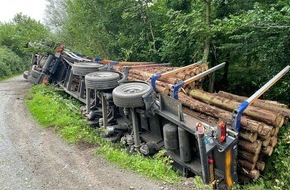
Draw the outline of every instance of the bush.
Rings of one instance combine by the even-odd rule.
[[[12,51],[9,49],[5,47],[0,47],[0,78],[3,78],[20,72],[23,71],[26,65],[22,62],[21,58]]]

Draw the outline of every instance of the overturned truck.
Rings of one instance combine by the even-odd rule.
[[[67,50],[60,46],[54,54],[44,55],[33,54],[32,65],[29,71],[24,72],[23,76],[33,84],[46,83],[53,83],[61,87],[69,94],[85,104],[82,112],[91,125],[106,128],[106,137],[113,142],[120,141],[127,145],[128,149],[132,152],[136,151],[146,155],[151,155],[162,149],[166,149],[166,154],[170,156],[174,162],[174,167],[179,170],[182,175],[200,175],[205,183],[221,188],[230,187],[241,179],[247,178],[256,180],[259,176],[259,171],[263,171],[264,163],[259,155],[269,153],[268,146],[274,134],[273,130],[282,126],[286,121],[284,116],[290,115],[287,108],[281,106],[286,114],[279,119],[260,121],[253,120],[248,114],[242,115],[247,107],[252,104],[270,87],[289,71],[289,65],[279,73],[252,96],[248,99],[244,98],[234,110],[231,106],[226,111],[215,105],[219,101],[209,102],[215,98],[201,99],[207,93],[202,91],[202,78],[225,66],[225,62],[209,69],[207,65],[200,62],[183,67],[171,67],[167,64],[157,64],[149,62],[121,62],[95,58],[93,61],[75,53]],[[277,106],[278,103],[268,102],[264,103]],[[270,126],[269,122],[277,122],[273,124],[280,126]]]

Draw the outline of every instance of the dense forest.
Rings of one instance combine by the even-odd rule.
[[[70,48],[91,56],[117,60],[141,61],[169,62],[175,65],[186,65],[199,60],[208,61],[211,66],[225,61],[229,62],[228,80],[217,74],[216,88],[225,90],[244,95],[250,95],[289,63],[290,53],[290,2],[286,0],[260,0],[256,1],[224,0],[126,0],[122,1],[116,0],[107,1],[97,0],[78,0],[64,1],[48,0],[47,15],[46,22],[58,36],[60,40]],[[290,105],[290,79],[289,74],[274,88],[266,94],[264,98],[280,100]]]

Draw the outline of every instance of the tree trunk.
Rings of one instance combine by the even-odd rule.
[[[257,153],[258,155],[261,150],[262,146],[262,145],[261,141],[258,141],[258,140],[252,143],[247,141],[241,140],[239,140],[238,144],[240,148],[247,151],[248,152],[252,153],[256,155]]]
[[[255,181],[259,178],[260,174],[260,171],[255,169],[251,170],[247,170],[246,168],[242,168],[242,170],[243,174]]]
[[[242,129],[240,132],[239,136],[240,134],[240,138],[241,137],[246,140],[251,142],[255,142],[257,139],[258,135],[259,134],[255,133]]]
[[[218,96],[216,95],[218,94],[213,94],[206,92],[198,90],[193,90],[190,92],[190,96],[202,101],[222,108],[227,110],[232,111],[237,108],[240,104],[239,102],[225,98]],[[278,114],[275,113],[270,111],[258,108],[252,106],[248,106],[248,107],[244,112],[245,115],[247,115],[252,118],[272,125],[280,127],[283,125],[284,121],[284,116],[278,113]]]
[[[259,157],[259,154],[256,154],[250,153],[244,150],[239,150],[238,153],[239,157],[240,157],[253,163],[256,163]]]
[[[185,106],[189,108],[205,114],[210,115],[214,117],[222,119],[226,121],[224,122],[231,123],[231,113],[222,109],[218,108],[196,100],[180,92],[179,94],[178,92],[179,99],[182,103]],[[252,120],[246,117],[242,116],[241,121],[241,127],[250,131],[260,133],[263,127],[263,124],[259,122]]]
[[[256,162],[256,164],[255,168],[261,171],[264,171],[265,167],[265,162],[259,160],[259,161]]]
[[[287,109],[287,105],[278,103],[279,102],[270,101],[266,100],[262,100],[258,99],[252,104],[253,106],[261,108],[267,110],[271,110],[269,111],[280,113],[285,116],[290,117],[290,109]],[[240,96],[232,94],[227,92],[221,91],[220,92],[219,90],[218,95],[229,99],[235,100],[239,102],[242,102],[248,98],[246,97]]]

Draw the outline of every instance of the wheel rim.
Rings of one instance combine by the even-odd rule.
[[[145,89],[142,83],[141,83],[137,85],[124,86],[122,89],[122,93],[123,92],[126,94],[134,94],[139,93],[145,90],[146,88]]]
[[[105,78],[113,76],[118,77],[119,77],[119,74],[111,72],[97,72],[95,73],[91,73],[88,75],[93,77],[100,78]]]

